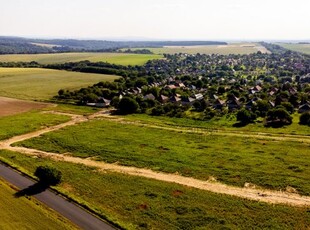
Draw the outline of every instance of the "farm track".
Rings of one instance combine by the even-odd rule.
[[[249,137],[278,140],[283,141],[287,140],[292,141],[298,141],[310,143],[310,137],[308,136],[297,135],[296,137],[293,135],[279,135],[273,134],[269,136],[264,136],[270,134],[260,133],[256,134],[238,133],[219,131],[215,132],[205,131],[202,129],[186,130],[183,128],[174,128],[145,124],[138,122],[129,122],[117,117],[112,117],[107,114],[97,113],[87,117],[79,115],[75,115],[62,113],[56,113],[71,116],[72,120],[68,122],[30,133],[10,138],[10,139],[0,142],[0,149],[4,149],[19,152],[27,155],[50,159],[54,160],[86,165],[87,166],[96,167],[100,171],[110,171],[148,178],[166,182],[175,183],[186,186],[216,193],[234,196],[252,200],[260,201],[275,204],[285,204],[293,206],[310,206],[310,196],[301,196],[297,194],[279,191],[275,191],[263,189],[246,187],[244,188],[226,185],[218,182],[211,181],[205,181],[183,176],[176,174],[169,174],[160,172],[156,172],[149,169],[139,168],[106,163],[93,160],[90,157],[85,159],[77,157],[70,156],[70,154],[59,154],[21,147],[15,147],[11,146],[13,143],[26,140],[32,138],[37,137],[45,133],[55,131],[65,127],[70,126],[91,120],[97,118],[102,118],[117,122],[133,124],[146,127],[157,128],[179,132],[198,133],[212,135],[226,135],[245,137]]]

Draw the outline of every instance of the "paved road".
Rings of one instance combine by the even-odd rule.
[[[79,227],[83,229],[92,230],[112,230],[116,228],[114,228],[77,206],[63,198],[48,190],[41,193],[33,196],[38,200],[45,204],[59,213],[71,221]],[[0,164],[0,177],[1,177],[13,185],[21,189],[27,188],[35,183],[35,182],[23,176],[17,172],[6,166]]]

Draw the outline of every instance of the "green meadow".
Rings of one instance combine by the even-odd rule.
[[[77,229],[74,225],[51,209],[46,207],[35,199],[30,197],[21,197],[17,198],[13,195],[18,191],[16,189],[5,182],[0,178],[0,202],[1,206],[0,219],[0,229],[6,230],[7,229],[35,229],[39,230],[42,229]]]
[[[11,116],[0,117],[0,140],[8,139],[8,138],[19,135],[31,132],[42,128],[59,124],[70,120],[70,118],[66,116],[45,113],[41,113],[38,111],[34,111]]]
[[[19,169],[32,175],[38,165],[49,165],[56,166],[63,173],[63,182],[56,189],[79,202],[81,204],[90,208],[101,216],[115,223],[119,226],[126,229],[241,229],[308,229],[310,225],[310,213],[308,208],[297,208],[281,205],[270,205],[263,203],[251,201],[229,196],[216,194],[171,183],[167,183],[143,178],[108,172],[98,172],[96,169],[76,164],[61,162],[56,162],[49,159],[35,158],[23,155],[18,153],[6,151],[0,151],[0,160],[4,161],[13,165]]]
[[[287,43],[276,43],[279,45],[287,49],[303,53],[308,54],[310,54],[310,44],[303,44]]]
[[[237,120],[235,114],[229,114],[222,117],[216,117],[209,120],[198,120],[190,118],[190,116],[194,116],[189,114],[189,117],[185,118],[179,118],[163,116],[152,116],[144,114],[134,114],[128,115],[123,118],[129,121],[134,122],[138,121],[144,124],[154,125],[159,126],[165,127],[187,129],[191,130],[210,131],[223,131],[240,133],[244,132],[249,134],[262,133],[290,135],[310,135],[308,126],[299,125],[299,120],[300,114],[295,113],[291,115],[293,119],[291,125],[278,128],[265,127],[262,119],[260,118],[256,123],[252,123],[245,126],[239,127],[235,127]]]
[[[148,60],[158,59],[162,58],[162,55],[137,54],[117,53],[88,53],[67,53],[45,54],[22,54],[4,55],[0,55],[0,62],[28,62],[35,61],[41,64],[49,64],[71,62],[77,62],[87,60],[93,62],[108,62],[113,64],[126,65],[141,65],[145,64]]]
[[[220,54],[224,55],[233,54],[248,54],[255,53],[259,51],[264,52],[262,53],[270,52],[260,45],[255,43],[231,43],[227,45],[220,45],[198,46],[167,46],[160,48],[146,48],[156,54],[173,54],[177,53],[198,54],[196,53],[205,54]],[[136,49],[131,49],[134,50],[138,50],[142,48],[134,48]]]
[[[46,100],[50,99],[57,94],[60,89],[66,89],[71,90],[89,86],[102,81],[112,81],[118,78],[118,76],[98,74],[94,74],[74,72],[56,70],[33,68],[0,68],[0,96],[22,99],[31,100]]]
[[[126,124],[105,120],[97,120],[69,127],[15,144],[17,145],[57,153],[71,153],[75,156],[84,158],[93,157],[97,160],[124,165],[150,169],[172,173],[177,172],[182,175],[206,180],[211,176],[222,182],[242,187],[247,181],[266,188],[277,189],[284,189],[288,186],[294,187],[299,192],[306,195],[310,195],[310,183],[309,165],[310,157],[309,144],[291,141],[281,141],[269,140],[263,137],[246,138],[242,137],[216,135],[216,133],[205,134],[174,131],[147,127],[142,124]]]

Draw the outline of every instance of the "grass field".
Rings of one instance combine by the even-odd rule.
[[[308,54],[310,54],[310,44],[301,44],[285,43],[277,43],[277,45],[279,45],[287,49],[303,53]]]
[[[124,65],[141,65],[145,64],[149,60],[158,59],[162,58],[162,55],[137,54],[115,53],[58,53],[56,54],[29,54],[23,55],[25,54],[9,55],[0,55],[0,62],[26,62],[35,61],[41,64],[63,63],[68,62],[77,62],[85,60],[88,60],[92,62],[107,62],[115,64]]]
[[[161,48],[146,48],[157,54],[164,54],[164,53],[168,54],[183,53],[194,54],[198,53],[203,54],[221,54],[225,55],[232,54],[246,54],[255,53],[259,51],[264,52],[262,53],[270,52],[260,45],[255,43],[230,43],[232,44],[225,45],[221,45],[199,46],[168,46]],[[135,48],[138,49],[140,48]]]
[[[88,86],[92,85],[101,81],[112,81],[118,78],[117,76],[109,75],[95,74],[83,73],[64,71],[44,69],[30,68],[0,68],[0,96],[31,100],[46,100],[50,99],[57,94],[60,89],[66,89],[70,90]]]
[[[82,157],[91,157],[108,162],[145,168],[172,173],[178,172],[179,174],[206,180],[211,176],[224,183],[241,186],[247,181],[263,187],[275,189],[284,189],[288,186],[296,188],[300,193],[310,195],[309,172],[310,164],[309,144],[297,142],[268,140],[263,137],[257,138],[249,138],[229,136],[207,135],[196,133],[189,133],[156,129],[134,124],[122,124],[111,121],[105,120],[84,123],[40,136],[17,144],[24,146],[51,152],[62,153],[71,153],[75,156]]]
[[[36,159],[17,153],[6,151],[0,151],[0,159],[14,165],[32,175],[37,166],[43,164],[56,166],[63,174],[64,182],[57,187],[59,190],[76,199],[81,203],[90,207],[98,213],[112,221],[127,229],[241,229],[308,229],[310,225],[310,213],[308,208],[295,208],[287,206],[277,205],[271,205],[208,192],[190,188],[170,183],[166,183],[153,180],[113,173],[106,172],[100,173],[92,168],[75,164],[62,162],[57,162],[47,159]]]
[[[0,140],[8,139],[8,138],[37,130],[43,127],[50,126],[66,122],[66,121],[71,120],[67,116],[51,114],[46,114],[48,113],[43,114],[39,112],[33,111],[35,112],[29,112],[17,115],[10,116],[4,117],[0,117]]]
[[[310,135],[308,126],[303,126],[298,124],[300,115],[301,114],[295,113],[291,116],[293,117],[293,122],[291,125],[278,128],[265,127],[262,120],[259,122],[236,128],[234,126],[237,122],[235,115],[231,114],[221,117],[217,117],[207,121],[200,120],[196,120],[189,118],[172,118],[164,116],[151,116],[144,114],[139,114],[128,115],[124,118],[132,122],[139,121],[147,124],[151,124],[160,126],[171,127],[180,127],[184,128],[195,129],[195,128],[209,131],[215,130],[219,130],[237,132],[249,132],[253,133],[258,132],[269,133],[273,134]]]
[[[6,230],[7,229],[68,229],[77,229],[76,227],[63,217],[56,213],[52,210],[44,206],[36,200],[32,198],[21,197],[19,198],[15,198],[14,195],[17,191],[0,179],[0,202],[1,206],[0,219],[0,229]]]

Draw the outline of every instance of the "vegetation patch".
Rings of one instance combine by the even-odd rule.
[[[246,138],[233,136],[213,135],[211,130],[209,134],[178,132],[177,130],[171,131],[134,124],[119,123],[105,120],[84,123],[40,136],[17,144],[17,145],[57,153],[71,153],[75,156],[86,158],[91,157],[111,163],[118,163],[123,165],[134,166],[172,173],[177,172],[182,175],[194,177],[206,180],[212,176],[225,183],[242,186],[247,182],[274,189],[283,189],[287,186],[291,186],[297,189],[300,193],[310,195],[310,190],[308,169],[309,171],[309,144],[290,141],[275,141],[262,138]],[[303,170],[289,169],[288,165],[299,165]]]
[[[54,70],[34,68],[0,68],[0,95],[3,96],[22,99],[33,100],[46,100],[50,99],[58,93],[59,89],[64,89],[68,90],[77,89],[83,87],[88,86],[101,81],[112,81],[120,77],[111,75],[80,73],[65,71]]]
[[[100,53],[96,52],[94,53],[90,53],[84,52],[86,53],[66,53],[44,54],[20,54],[0,55],[0,62],[30,62],[34,61],[43,64],[57,64],[69,62],[76,62],[83,61],[87,60],[93,62],[108,62],[113,64],[126,65],[144,65],[147,61],[155,59],[161,59],[163,55],[143,54],[119,53]]]
[[[0,201],[1,205],[0,220],[0,229],[20,229],[21,227],[25,229],[77,229],[73,224],[57,213],[51,209],[46,207],[40,203],[35,199],[30,197],[15,197],[14,194],[16,194],[17,189],[11,186],[0,179]]]
[[[127,229],[191,229],[195,228],[210,229],[249,229],[255,226],[259,229],[307,229],[310,225],[310,214],[307,208],[296,208],[280,205],[271,205],[203,191],[182,186],[171,183],[167,183],[115,173],[100,173],[89,167],[62,162],[56,162],[46,159],[36,159],[17,153],[6,151],[1,151],[0,155],[0,159],[15,165],[33,175],[37,166],[44,164],[55,166],[63,173],[63,178],[64,182],[58,186],[56,188],[74,198],[91,208],[101,215]]]
[[[8,138],[19,135],[31,132],[43,128],[41,127],[46,127],[56,125],[70,120],[69,116],[50,114],[46,113],[42,113],[38,111],[29,112],[17,115],[10,116],[4,117],[0,117],[0,140],[8,139]]]

